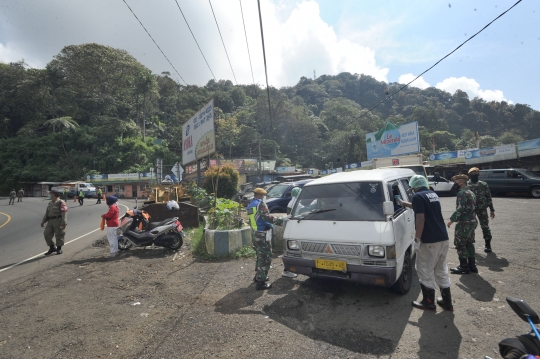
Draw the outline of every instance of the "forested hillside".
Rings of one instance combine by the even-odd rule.
[[[366,160],[365,134],[379,129],[387,121],[397,124],[418,121],[421,135],[422,151],[425,155],[431,152],[433,136],[437,152],[474,147],[474,131],[479,131],[482,147],[540,137],[540,113],[525,104],[511,105],[505,102],[487,102],[479,98],[470,99],[462,90],[452,94],[433,88],[426,89],[408,88],[400,92],[370,113],[365,112],[399,88],[399,84],[380,82],[369,76],[345,73],[334,76],[324,75],[314,80],[302,77],[294,87],[270,88],[271,120],[265,88],[257,85],[234,85],[230,80],[210,81],[204,87],[179,85],[167,72],[154,74],[125,51],[95,44],[65,47],[44,69],[30,69],[23,62],[0,65],[0,192],[20,181],[51,181],[81,178],[91,173],[146,172],[158,156],[164,158],[164,163],[173,163],[181,160],[182,124],[213,97],[217,108],[217,137],[219,156],[226,158],[244,158],[258,156],[259,135],[263,159],[276,159],[281,166],[294,165],[319,168],[341,166],[347,163]]]

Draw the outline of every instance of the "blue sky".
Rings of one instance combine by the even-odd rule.
[[[503,0],[468,1],[326,0],[295,1],[275,0],[261,0],[270,84],[277,87],[295,85],[301,76],[312,77],[313,73],[334,75],[340,72],[364,73],[389,82],[406,82],[429,67],[516,2]],[[126,50],[157,74],[167,70],[180,80],[122,1],[97,0],[93,1],[51,0],[3,0],[0,4],[0,61],[6,62],[24,59],[30,66],[42,68],[66,45],[95,42]],[[452,93],[458,88],[468,92],[470,97],[478,96],[488,100],[505,100],[514,103],[525,103],[540,111],[540,73],[538,69],[540,54],[540,1],[524,0],[513,9],[412,85],[420,87],[435,86]],[[145,1],[141,0],[126,0],[169,58],[186,83],[204,85],[212,76],[192,38],[174,0]],[[234,79],[225,55],[208,2],[204,0],[178,0],[217,79]],[[212,0],[213,6],[238,83],[253,83],[238,0]],[[255,83],[265,84],[256,0],[242,0]]]

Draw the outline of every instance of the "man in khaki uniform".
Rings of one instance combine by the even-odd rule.
[[[61,248],[64,244],[65,229],[67,224],[67,216],[68,208],[65,202],[59,198],[61,194],[59,191],[54,190],[50,192],[51,200],[48,204],[46,212],[41,223],[41,227],[44,227],[45,223],[47,223],[44,233],[44,237],[46,242],[49,247],[49,251],[44,254],[49,255],[56,251],[59,254],[63,254]],[[53,237],[56,237],[56,247],[54,246]]]
[[[17,193],[17,198],[18,198],[17,202],[22,202],[22,199],[24,194],[24,190],[21,188]]]

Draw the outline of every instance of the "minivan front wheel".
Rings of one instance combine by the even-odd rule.
[[[407,252],[404,259],[402,271],[400,276],[398,280],[393,284],[392,288],[394,292],[404,295],[410,290],[412,283],[412,261],[411,256],[409,252]]]
[[[540,198],[540,187],[533,187],[530,191],[530,195],[535,198]]]

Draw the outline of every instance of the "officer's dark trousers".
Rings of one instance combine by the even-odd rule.
[[[83,204],[84,197],[79,196],[78,201],[80,205],[84,205]]]

